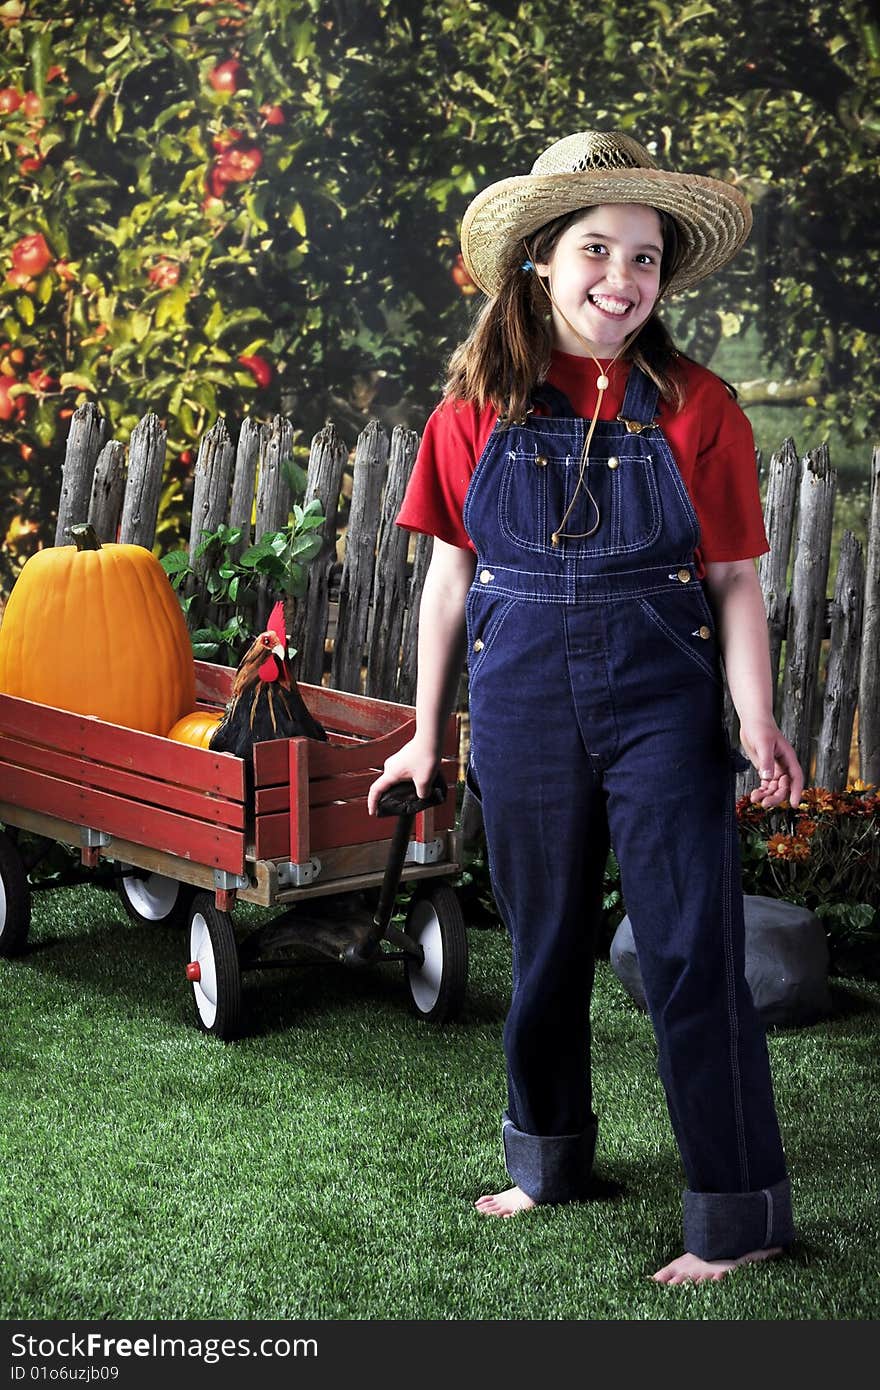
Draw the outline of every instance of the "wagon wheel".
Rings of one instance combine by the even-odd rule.
[[[405,961],[405,973],[413,1008],[420,1017],[430,1022],[442,1022],[455,1016],[460,1010],[465,997],[468,971],[468,941],[462,913],[456,894],[449,884],[440,882],[418,890],[410,905],[404,929],[407,935],[422,947],[424,958],[422,964],[410,958]]]
[[[126,864],[119,864],[118,890],[121,901],[129,917],[140,926],[166,925],[180,927],[188,923],[188,911],[194,890],[191,886],[157,873],[142,870]]]
[[[231,915],[217,910],[210,894],[199,892],[192,900],[189,913],[189,952],[186,974],[192,985],[198,1026],[204,1031],[224,1040],[232,1039],[238,1032],[241,1008],[241,975],[238,951]]]
[[[31,911],[31,899],[30,888],[19,852],[8,836],[0,831],[0,957],[9,957],[23,952],[29,930]]]

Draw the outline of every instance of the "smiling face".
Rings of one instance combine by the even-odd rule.
[[[560,236],[547,261],[536,261],[535,266],[556,301],[552,309],[555,347],[575,355],[588,355],[585,347],[565,319],[590,343],[598,356],[614,356],[628,335],[649,318],[659,294],[663,242],[660,215],[652,208],[638,204],[611,204],[592,207],[570,224]]]

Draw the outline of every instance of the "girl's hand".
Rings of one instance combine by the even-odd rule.
[[[415,737],[385,761],[383,773],[371,784],[368,794],[368,810],[370,815],[376,815],[380,796],[390,786],[397,782],[412,779],[419,797],[427,796],[440,763],[440,757]]]
[[[740,741],[761,779],[760,785],[751,791],[750,800],[766,809],[771,809],[787,799],[794,809],[799,805],[804,786],[804,775],[792,745],[783,735],[773,720],[762,723],[752,723],[740,727]]]

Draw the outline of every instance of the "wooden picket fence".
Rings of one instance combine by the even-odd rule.
[[[867,554],[850,530],[844,533],[836,576],[829,576],[831,535],[837,477],[824,444],[801,458],[788,438],[767,466],[765,520],[771,548],[758,565],[768,619],[777,721],[795,748],[811,783],[837,790],[847,786],[854,726],[858,718],[858,774],[865,782],[880,783],[880,482],[880,447],[873,449]],[[322,550],[309,566],[308,590],[293,614],[291,629],[297,679],[407,704],[415,701],[417,611],[432,544],[427,536],[410,536],[394,523],[418,447],[419,435],[397,426],[389,437],[375,420],[359,436],[352,456],[331,423],[312,439],[304,501],[319,498],[326,518]],[[156,416],[149,413],[133,431],[127,453],[118,441],[105,441],[106,424],[93,403],[86,403],[71,418],[55,541],[63,544],[65,527],[88,517],[101,537],[154,547],[166,437]],[[189,563],[199,570],[195,552],[202,535],[224,522],[243,530],[242,547],[287,524],[290,512],[289,490],[282,465],[292,452],[293,426],[278,415],[264,425],[245,417],[234,446],[222,417],[201,439],[195,467]],[[343,473],[351,466],[352,488],[341,560],[337,558]],[[725,711],[734,744],[739,735],[728,691]],[[752,770],[738,777],[738,795],[757,784]],[[262,620],[273,597],[264,595]],[[466,708],[466,681],[463,675],[462,708]],[[833,579],[833,598],[826,598],[829,579]]]

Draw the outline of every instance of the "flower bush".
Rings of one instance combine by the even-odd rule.
[[[805,789],[798,809],[786,803],[769,811],[753,804],[746,795],[737,801],[744,892],[786,899],[812,909],[822,920],[828,934],[834,970],[876,969],[876,944],[880,939],[880,800],[874,787],[857,780],[846,791],[834,792],[820,786]]]

